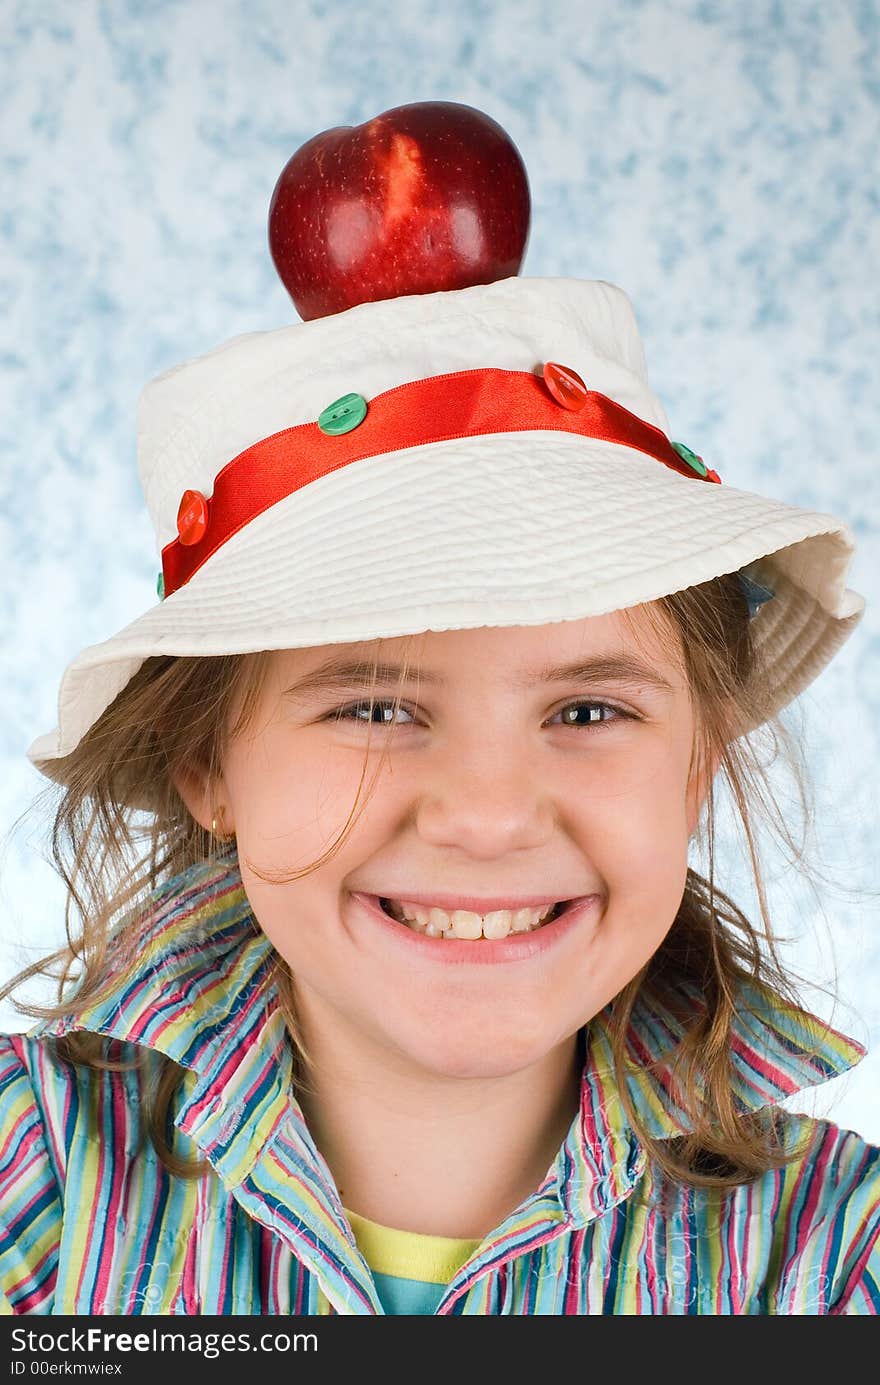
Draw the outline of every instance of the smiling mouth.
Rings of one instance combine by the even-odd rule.
[[[483,915],[467,910],[448,910],[406,903],[379,897],[379,904],[388,917],[411,930],[430,937],[454,940],[501,940],[513,935],[536,931],[561,915],[572,901],[560,901],[546,909],[526,908],[515,910],[499,910]]]

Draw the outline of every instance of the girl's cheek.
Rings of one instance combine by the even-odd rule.
[[[265,744],[241,759],[231,759],[225,776],[234,809],[237,833],[242,841],[260,835],[281,854],[289,850],[291,838],[301,842],[342,829],[354,805],[361,773],[361,760],[356,765],[351,756],[340,757],[328,755],[325,747],[311,754],[291,751],[290,746]]]
[[[569,732],[570,741],[559,740],[560,747],[566,746],[566,753],[559,758],[559,788],[561,793],[576,791],[583,801],[602,805],[608,810],[639,814],[650,804],[652,812],[670,795],[680,792],[681,783],[686,776],[686,765],[673,728],[623,722],[606,730]]]

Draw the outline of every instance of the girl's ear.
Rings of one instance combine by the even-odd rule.
[[[695,834],[701,813],[719,765],[721,757],[721,750],[713,750],[709,756],[701,755],[699,763],[688,785],[686,801],[686,819],[689,838]]]
[[[176,769],[172,775],[173,782],[180,796],[193,818],[208,831],[212,831],[212,820],[221,818],[221,808],[228,814],[222,794],[216,787],[212,795],[209,775],[201,766],[190,764]]]

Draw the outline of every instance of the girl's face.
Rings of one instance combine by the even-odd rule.
[[[236,833],[243,883],[259,925],[290,966],[305,1042],[319,1049],[322,1032],[342,1036],[395,1064],[452,1076],[494,1076],[525,1068],[567,1039],[612,999],[654,953],[673,922],[684,889],[688,845],[709,780],[688,777],[694,725],[684,674],[648,629],[637,642],[617,613],[545,626],[430,632],[414,637],[275,652],[253,726],[231,743],[213,802],[223,806],[223,828]],[[512,934],[516,943],[457,942],[416,933],[382,914],[377,900],[448,899],[465,895],[497,906],[498,899],[583,900],[554,930]],[[406,649],[422,676],[406,682],[397,718],[387,735],[397,681],[392,675],[376,684],[371,715],[368,686],[325,669],[376,652],[385,664],[397,664]],[[253,870],[289,873],[312,862],[331,846],[349,817],[362,772],[372,718],[365,787],[368,800],[339,852],[313,872],[288,884],[267,883]],[[196,816],[209,826],[212,811],[205,785],[180,787]],[[580,670],[564,668],[604,660],[634,665]]]

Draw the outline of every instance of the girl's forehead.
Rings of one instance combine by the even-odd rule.
[[[487,626],[450,630],[428,630],[404,636],[274,651],[276,670],[284,676],[324,669],[329,673],[336,667],[346,670],[358,665],[368,669],[375,663],[392,668],[405,666],[429,680],[432,674],[438,675],[434,681],[486,664],[511,673],[518,682],[541,681],[562,667],[595,658],[646,664],[681,678],[680,646],[668,622],[641,607],[635,608],[567,621],[517,626]]]

